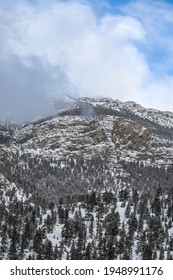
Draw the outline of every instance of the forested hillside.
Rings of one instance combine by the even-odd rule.
[[[168,112],[162,112],[151,109],[146,109],[132,102],[121,103],[123,102],[104,99],[99,100],[85,99],[77,103],[76,107],[62,112],[58,115],[39,120],[25,125],[0,124],[0,259],[116,259],[173,259],[173,131],[173,114]]]
[[[1,189],[0,221],[1,229],[0,233],[1,239],[0,255],[1,259],[173,259],[173,190],[172,186],[173,174],[171,165],[166,171],[165,168],[147,167],[138,164],[121,162],[124,172],[111,173],[107,170],[105,161],[97,157],[85,162],[82,158],[65,162],[49,163],[45,162],[39,163],[39,159],[30,157],[23,159],[28,166],[23,165],[23,169],[19,168],[18,156],[10,160],[4,160],[1,169],[6,178],[15,182],[15,184],[6,183],[6,187]],[[2,176],[1,185],[3,180]]]

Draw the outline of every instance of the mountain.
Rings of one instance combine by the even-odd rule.
[[[59,110],[58,114],[22,126],[6,124],[0,124],[0,222],[1,229],[0,254],[1,259],[144,259],[173,259],[173,253],[173,143],[173,113],[144,108],[132,101],[126,102],[105,98],[101,99],[84,98],[76,100],[68,98],[68,108]]]
[[[163,112],[151,109],[146,109],[139,105],[133,102],[121,102],[116,100],[106,99],[97,100],[86,98],[78,101],[76,108],[61,112],[56,116],[45,119],[20,127],[14,131],[10,128],[1,125],[0,130],[1,144],[5,144],[10,141],[10,146],[8,150],[12,150],[14,153],[19,152],[23,154],[37,155],[41,158],[53,158],[60,160],[66,158],[73,158],[79,155],[90,159],[92,155],[99,155],[104,159],[111,157],[110,164],[114,166],[117,162],[117,158],[143,161],[147,164],[159,165],[160,164],[169,164],[172,156],[173,136],[173,113],[167,112]]]

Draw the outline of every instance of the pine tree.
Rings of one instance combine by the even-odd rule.
[[[53,253],[53,259],[56,260],[57,260],[59,255],[58,248],[58,247],[56,243]]]
[[[37,259],[41,259],[39,260],[43,259],[44,245],[43,247],[42,238],[42,233],[40,227],[37,231],[36,229],[36,232],[34,236],[33,244],[33,248],[34,250],[37,254]]]
[[[91,244],[92,243],[88,242],[85,252],[85,258],[84,256],[85,260],[90,260],[92,255],[92,249]]]
[[[142,255],[142,259],[145,260],[152,260],[152,250],[149,244],[145,244],[143,247]]]
[[[164,249],[162,245],[160,248],[159,260],[164,260]]]
[[[48,260],[52,260],[54,256],[53,254],[53,250],[52,243],[50,240],[48,240],[45,245],[44,248],[44,259]]]

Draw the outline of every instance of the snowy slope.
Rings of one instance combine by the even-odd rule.
[[[66,109],[58,108],[58,115],[17,127],[1,124],[0,129],[0,221],[2,229],[0,233],[0,258],[4,259],[49,258],[59,259],[72,258],[96,258],[100,259],[107,258],[119,259],[123,258],[142,259],[149,257],[153,259],[173,259],[173,197],[172,193],[173,135],[173,113],[144,108],[133,102],[123,102],[107,98],[99,99],[83,98],[69,102]],[[76,253],[82,251],[82,256]],[[18,236],[17,242],[13,237]],[[126,244],[127,251],[122,245]],[[152,251],[148,250],[149,243]]]

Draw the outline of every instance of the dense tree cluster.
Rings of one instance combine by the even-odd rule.
[[[49,160],[18,153],[8,158],[4,157],[0,162],[0,169],[2,173],[9,182],[1,183],[0,188],[0,259],[128,259],[173,259],[173,189],[172,185],[173,177],[172,166],[159,168],[148,166],[142,164],[121,162],[122,170],[115,167],[114,172],[109,170],[108,163],[104,161],[98,156],[87,160],[80,157],[63,161]]]

